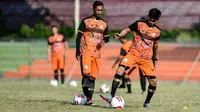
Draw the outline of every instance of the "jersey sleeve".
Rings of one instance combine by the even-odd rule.
[[[83,33],[85,29],[86,26],[84,20],[82,20],[78,28],[78,32]]]
[[[51,44],[49,40],[48,38],[47,41],[48,45],[52,45]]]
[[[121,48],[120,53],[121,56],[126,56],[127,53],[125,49]]]
[[[62,42],[65,42],[66,41],[64,36],[62,34],[62,39],[63,37]]]
[[[103,33],[103,37],[108,37],[109,35],[108,26],[107,24],[106,28]]]
[[[138,26],[138,21],[137,21],[132,24],[127,27],[132,31],[136,31]]]

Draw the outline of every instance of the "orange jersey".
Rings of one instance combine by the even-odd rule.
[[[83,19],[79,27],[78,32],[82,33],[81,42],[81,47],[80,45],[81,51],[81,55],[87,55],[97,57],[101,57],[101,51],[100,53],[101,47],[98,46],[98,44],[104,40],[102,39],[109,36],[108,33],[108,27],[106,23],[106,22],[101,19],[99,20],[97,20],[92,16],[84,19]]]
[[[131,31],[135,31],[134,34],[134,38],[133,43],[130,49],[131,54],[133,54],[133,55],[147,59],[151,59],[152,57],[153,52],[152,51],[153,45],[155,40],[158,40],[161,33],[161,29],[156,26],[152,27],[150,27],[143,21],[138,21],[129,26],[129,28]],[[147,36],[144,36],[145,35]]]
[[[50,36],[48,39],[48,46],[49,44],[52,48],[52,55],[55,56],[64,56],[65,52],[65,40],[63,36],[59,34],[60,35],[54,36]]]

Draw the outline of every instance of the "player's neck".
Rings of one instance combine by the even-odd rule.
[[[93,15],[92,14],[93,19],[97,20],[101,20],[101,18],[96,17]]]
[[[60,34],[56,33],[55,32],[54,36],[58,36]]]

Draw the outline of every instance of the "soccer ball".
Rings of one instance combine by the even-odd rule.
[[[122,109],[123,108],[125,103],[122,97],[120,96],[115,96],[114,98],[113,96],[111,103],[111,107],[113,107],[117,109]]]
[[[54,79],[50,81],[50,85],[54,87],[57,87],[58,85],[58,81]]]
[[[74,104],[77,105],[84,105],[86,103],[87,99],[85,95],[83,94],[76,94],[74,98]]]
[[[100,92],[103,93],[108,93],[109,91],[109,86],[105,84],[102,84],[100,87]]]
[[[70,82],[70,87],[77,87],[77,82],[73,80]]]

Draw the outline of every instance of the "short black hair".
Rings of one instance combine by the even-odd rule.
[[[98,6],[104,6],[103,2],[99,1],[95,1],[93,4],[93,9],[94,9]]]
[[[55,28],[59,28],[55,25],[53,25],[52,24],[51,29],[55,27]]]
[[[160,10],[156,8],[153,8],[149,10],[149,13],[148,17],[152,19],[159,20],[159,19],[161,16],[161,11]]]

